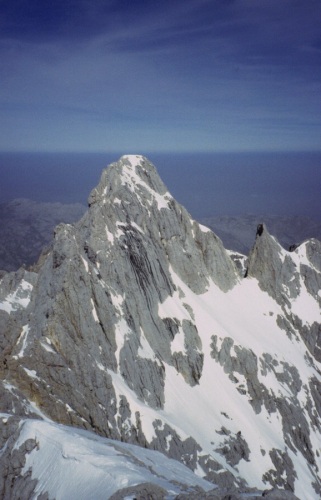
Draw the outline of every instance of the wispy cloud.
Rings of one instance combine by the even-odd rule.
[[[320,113],[321,67],[319,62],[321,43],[320,23],[321,5],[318,1],[233,0],[139,1],[70,0],[52,3],[22,0],[2,3],[0,46],[2,81],[0,91],[0,109],[2,120],[8,124],[0,138],[1,149],[33,147],[45,142],[48,148],[51,142],[53,149],[81,148],[89,137],[88,147],[111,148],[118,136],[117,147],[121,147],[126,135],[146,150],[150,140],[156,149],[179,147],[185,149],[208,149],[220,143],[222,148],[266,148],[273,140],[279,149],[283,140],[284,148],[316,148],[318,144],[318,123],[321,127]]]

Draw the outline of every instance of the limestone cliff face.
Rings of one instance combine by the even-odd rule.
[[[282,306],[284,318],[279,320],[283,328],[293,333],[296,328],[303,339],[311,354],[316,360],[321,361],[321,327],[319,321],[308,321],[308,327],[304,322],[296,305],[302,293],[309,297],[313,297],[321,309],[321,264],[320,260],[321,250],[321,243],[315,239],[308,240],[290,251],[285,251],[271,234],[263,224],[258,226],[255,243],[250,253],[247,265],[247,276],[256,278],[261,288],[274,298]],[[308,301],[303,306],[308,317],[313,303]]]
[[[188,467],[225,488],[278,487],[300,494],[304,486],[302,477],[308,477],[310,494],[320,492],[318,469],[321,465],[316,442],[320,437],[321,340],[320,328],[321,248],[317,239],[306,242],[292,252],[285,252],[264,226],[259,227],[255,244],[248,259],[246,277],[242,278],[233,261],[215,234],[191,219],[187,211],[173,199],[151,163],[142,156],[131,155],[123,157],[103,171],[99,184],[90,194],[87,213],[75,225],[63,224],[56,226],[54,240],[34,270],[4,275],[0,282],[1,371],[0,410],[8,415],[43,418],[95,431],[100,435],[156,449],[185,463]],[[15,419],[11,426],[18,433]]]
[[[89,195],[89,210],[77,225],[58,225],[51,252],[40,270],[32,304],[33,312],[28,325],[36,342],[29,342],[24,352],[25,367],[21,363],[21,357],[15,358],[21,346],[17,344],[10,367],[16,382],[54,418],[67,423],[87,425],[102,433],[119,438],[122,431],[115,420],[117,412],[112,378],[107,369],[120,374],[139,398],[154,408],[162,408],[164,403],[164,361],[181,373],[189,385],[197,384],[202,372],[203,357],[196,325],[191,314],[181,322],[158,316],[158,305],[174,294],[176,287],[172,279],[171,270],[197,294],[205,292],[211,278],[223,291],[231,288],[237,280],[234,266],[218,238],[211,232],[201,228],[171,196],[159,178],[154,167],[144,157],[124,157],[103,172],[99,185]],[[183,330],[188,348],[188,355],[176,355],[171,353],[171,342],[179,328]],[[25,380],[25,368],[31,370],[34,356],[38,359],[37,380]],[[146,344],[154,356],[147,356],[143,349]],[[81,386],[81,390],[75,392],[74,386]],[[51,389],[48,395],[48,382]]]
[[[247,273],[248,276],[257,278],[262,289],[266,291],[274,298],[282,302],[289,294],[289,297],[296,297],[299,291],[298,271],[289,251],[285,252],[273,236],[269,234],[265,224],[260,224],[257,229],[256,240],[248,258]]]

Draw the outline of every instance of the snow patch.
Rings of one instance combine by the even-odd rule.
[[[130,154],[128,155],[123,155],[121,158],[121,160],[127,161],[132,165],[130,166],[134,167],[141,164],[144,160],[144,157],[141,155],[136,155]]]
[[[203,225],[199,224],[199,227],[202,232],[207,233],[212,232],[211,229],[210,229],[207,227]]]
[[[119,360],[120,352],[122,348],[127,337],[128,336],[132,333],[126,321],[122,316],[118,322],[117,324],[116,322],[115,329],[115,335],[117,346],[117,351],[115,352],[115,356],[117,360],[118,366],[119,364]]]
[[[83,257],[82,255],[81,258],[87,273],[88,273],[89,270],[88,263]]]
[[[154,360],[155,358],[155,354],[147,340],[144,333],[142,329],[140,328],[141,335],[140,336],[140,345],[137,354],[140,358]]]
[[[110,244],[113,245],[114,243],[114,235],[113,233],[109,231],[108,227],[106,225],[105,229],[108,242],[112,243]]]
[[[24,325],[22,329],[22,331],[18,339],[17,344],[18,346],[22,341],[22,344],[19,353],[12,357],[15,359],[23,357],[24,353],[27,343],[27,337],[30,330],[29,327],[29,325]]]
[[[91,297],[90,301],[91,299],[92,310],[92,314],[95,321],[95,322],[99,323],[99,320],[97,312],[93,299]]]
[[[185,348],[185,335],[182,327],[180,326],[179,325],[179,329],[171,343],[171,353],[173,354],[176,352],[181,352],[185,353],[186,349]]]
[[[178,483],[190,486],[198,486],[207,491],[213,488],[212,484],[198,477],[183,465],[162,455],[161,453],[97,436],[92,433],[53,423],[31,420],[26,420],[23,424],[16,445],[17,449],[28,439],[34,439],[37,445],[31,452],[26,455],[26,462],[22,474],[32,469],[32,479],[38,480],[35,490],[35,497],[47,491],[50,498],[76,500],[88,498],[94,498],[98,500],[109,498],[120,489],[146,482],[150,482],[163,488],[175,496],[184,491]]]
[[[23,368],[25,372],[26,372],[29,377],[37,380],[41,380],[37,375],[37,374],[35,370],[31,370],[25,367]]]
[[[295,298],[291,300],[291,311],[302,319],[304,323],[311,325],[314,321],[315,322],[321,323],[321,309],[316,299],[309,293],[304,285],[304,281],[300,275],[300,294]]]
[[[113,305],[119,314],[120,313],[122,312],[122,306],[124,301],[124,297],[121,295],[116,293],[111,290],[110,289],[110,294]]]
[[[168,296],[163,303],[159,303],[158,308],[158,316],[163,319],[167,318],[171,318],[175,319],[181,323],[184,319],[190,320],[191,317],[188,311],[182,302],[180,298],[179,291],[175,291],[172,296]]]
[[[21,309],[25,309],[28,305],[30,301],[30,295],[33,287],[30,283],[23,279],[15,291],[8,295],[4,301],[0,302],[0,310],[3,310],[10,314],[14,311]]]
[[[156,202],[158,210],[160,210],[163,208],[168,209],[168,202],[173,199],[169,192],[166,192],[163,196],[155,191],[145,182],[142,179],[137,173],[134,167],[140,165],[144,158],[140,156],[128,155],[130,156],[123,156],[121,159],[127,160],[130,164],[129,167],[126,163],[122,167],[122,177],[123,181],[127,186],[133,194],[134,194],[140,199],[139,188],[142,188],[149,193],[150,199],[147,198],[143,200],[147,205],[151,205]]]

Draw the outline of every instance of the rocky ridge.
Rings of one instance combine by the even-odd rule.
[[[298,215],[272,215],[267,213],[259,215],[240,214],[234,215],[219,215],[207,217],[202,217],[199,221],[203,224],[208,227],[220,237],[225,247],[241,254],[248,255],[253,245],[254,239],[254,233],[253,228],[264,222],[270,233],[274,235],[283,248],[288,249],[309,239],[314,238],[321,240],[321,224],[316,213],[316,220],[311,218]]]
[[[54,229],[59,223],[76,223],[84,214],[87,208],[81,204],[46,203],[25,199],[15,199],[10,202],[0,204],[0,273],[3,271],[10,272],[18,270],[21,266],[30,267],[36,263],[43,249],[51,243]],[[308,239],[315,238],[321,240],[321,224],[310,218],[299,216],[274,216],[263,214],[261,216],[241,215],[234,216],[226,215],[207,217],[197,219],[201,224],[207,226],[222,240],[224,247],[236,254],[241,253],[244,261],[244,255],[248,255],[254,241],[254,228],[263,221],[269,229],[270,233],[276,237],[283,248],[288,249]]]
[[[220,240],[212,231],[192,220],[188,213],[172,197],[158,176],[155,167],[144,157],[127,155],[104,170],[99,185],[90,193],[88,210],[78,223],[58,225],[51,247],[33,270],[6,274],[0,282],[1,371],[0,408],[6,422],[2,426],[2,446],[7,450],[2,471],[2,491],[9,487],[4,473],[11,465],[21,419],[40,418],[92,431],[101,436],[153,449],[181,462],[206,480],[221,488],[220,499],[228,492],[258,490],[281,489],[288,498],[319,495],[321,413],[320,338],[321,243],[312,239],[290,252],[284,250],[262,224],[259,228],[254,246],[250,253],[244,279]],[[30,436],[22,447],[20,462],[36,454],[37,450]],[[21,468],[17,466],[10,476],[11,485],[22,483]],[[39,477],[31,476],[39,492],[45,494]],[[22,480],[30,484],[30,474]]]

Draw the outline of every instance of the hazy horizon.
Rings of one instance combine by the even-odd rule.
[[[216,215],[266,214],[271,215],[297,215],[308,216],[320,221],[321,213],[321,152],[267,152],[165,153],[134,151],[135,154],[143,154],[154,163],[160,176],[172,194],[195,218]],[[98,184],[102,169],[122,155],[133,151],[113,152],[97,153],[62,153],[0,152],[1,183],[0,188],[0,204],[16,198],[28,198],[36,201],[86,204],[90,191]]]

